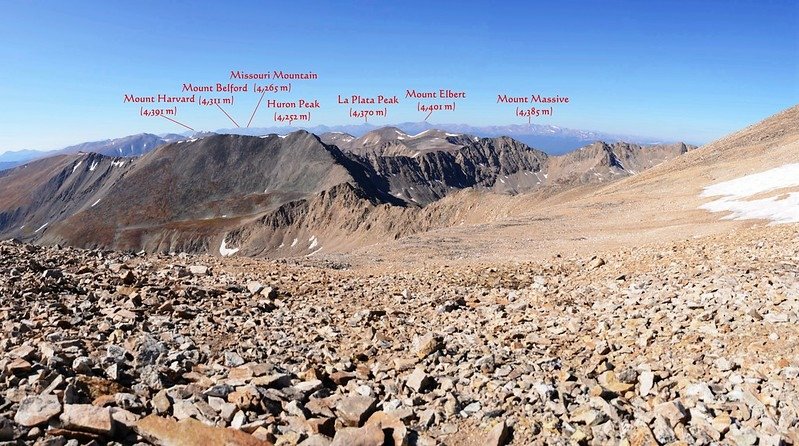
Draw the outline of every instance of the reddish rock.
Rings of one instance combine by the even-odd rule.
[[[259,439],[238,430],[208,426],[196,420],[190,418],[177,422],[171,419],[151,415],[138,421],[135,428],[138,434],[151,443],[162,446],[185,446],[208,445],[241,446],[274,446],[271,442]]]
[[[349,427],[338,430],[334,439],[330,446],[384,446],[385,438],[384,432],[375,424],[359,428]]]
[[[408,442],[408,430],[404,423],[398,418],[392,415],[382,411],[378,411],[371,415],[365,424],[365,427],[373,426],[384,432],[388,431],[392,432],[393,445],[397,446],[407,446]]]
[[[113,424],[110,409],[105,407],[99,407],[87,404],[66,404],[60,418],[62,423],[62,427],[66,429],[73,430],[83,431],[105,435],[110,435],[113,430]]]

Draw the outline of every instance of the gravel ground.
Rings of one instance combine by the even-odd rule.
[[[0,444],[76,445],[93,444],[365,445],[692,444],[767,445],[799,444],[799,237],[796,226],[779,226],[575,258],[553,258],[546,262],[445,265],[418,270],[357,267],[328,262],[276,261],[200,256],[131,254],[0,242]]]

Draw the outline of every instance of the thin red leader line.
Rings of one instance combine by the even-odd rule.
[[[164,115],[159,115],[162,117],[171,121],[188,129],[193,131],[197,131],[196,130],[190,127],[175,120]]]
[[[428,118],[429,118],[433,111],[431,110],[428,114],[425,119],[426,122]]]
[[[247,128],[249,128],[252,121],[257,111],[264,96],[266,92],[266,90],[264,90],[253,112],[247,125]]]
[[[217,103],[218,108],[233,122],[236,127],[240,128],[240,127],[232,117]]]

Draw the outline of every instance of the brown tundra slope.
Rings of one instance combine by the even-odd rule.
[[[705,188],[749,175],[767,173],[799,162],[799,106],[795,106],[751,126],[644,171],[613,182],[572,187],[560,193],[541,195],[541,191],[518,195],[502,200],[474,200],[471,204],[474,214],[498,216],[494,221],[463,221],[463,224],[406,237],[383,246],[371,246],[357,251],[368,261],[393,259],[415,263],[427,258],[472,261],[477,259],[496,260],[513,259],[524,260],[546,258],[555,254],[584,254],[611,247],[632,247],[654,242],[686,239],[696,236],[746,230],[754,226],[772,224],[768,219],[724,220],[726,213],[714,213],[700,207],[719,198],[702,195]],[[745,199],[780,198],[798,190],[796,185],[763,192]]]

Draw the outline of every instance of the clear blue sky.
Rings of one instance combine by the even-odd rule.
[[[799,1],[699,1],[441,2],[428,0],[423,2],[191,2],[187,1],[73,2],[4,2],[0,35],[0,151],[55,148],[79,142],[143,132],[180,132],[186,130],[163,119],[139,117],[139,106],[122,103],[123,94],[178,94],[182,82],[227,82],[230,69],[258,72],[276,69],[317,72],[319,80],[294,83],[291,99],[318,99],[322,105],[307,125],[356,123],[336,101],[337,94],[403,95],[406,88],[465,90],[468,96],[453,113],[434,113],[429,121],[466,123],[476,125],[522,123],[511,107],[496,105],[496,94],[529,95],[534,93],[568,96],[572,103],[556,106],[553,117],[538,117],[534,122],[584,129],[706,142],[799,102]],[[233,126],[219,109],[181,106],[175,118],[201,131]],[[407,100],[389,110],[389,117],[369,121],[378,124],[423,120],[415,101]],[[228,111],[243,126],[255,106],[258,94],[242,95]],[[272,111],[261,107],[252,126],[274,126]]]

